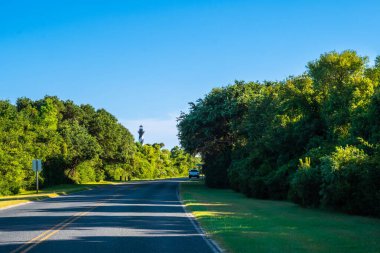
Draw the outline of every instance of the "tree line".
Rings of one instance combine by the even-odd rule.
[[[15,105],[7,101],[0,101],[0,195],[16,194],[25,189],[33,189],[35,184],[35,175],[31,168],[32,160],[38,158],[43,160],[43,169],[39,179],[43,186],[71,183],[83,183],[96,181],[109,180],[147,179],[180,176],[185,175],[189,169],[199,162],[199,158],[190,155],[178,147],[168,150],[163,148],[164,144],[141,145],[140,143],[135,143],[132,135],[113,115],[103,109],[96,110],[90,105],[76,105],[71,100],[63,101],[53,96],[47,96],[44,98],[36,101],[26,98],[19,98]]]
[[[230,187],[249,196],[266,199],[288,199],[307,207],[320,207],[338,210],[350,213],[380,216],[380,57],[376,58],[374,66],[369,66],[367,57],[360,56],[354,51],[349,50],[341,52],[331,52],[323,54],[317,59],[308,63],[306,72],[299,76],[291,76],[283,81],[247,82],[239,81],[225,87],[212,89],[205,97],[190,104],[189,112],[181,114],[178,120],[178,126],[180,142],[187,152],[200,153],[203,159],[207,185],[211,187]]]

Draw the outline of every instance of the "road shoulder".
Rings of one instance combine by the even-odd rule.
[[[35,202],[67,195],[83,191],[93,190],[93,189],[107,186],[115,184],[110,182],[108,183],[95,184],[73,185],[66,185],[63,187],[58,186],[42,190],[40,194],[22,194],[11,196],[6,196],[0,197],[0,211],[24,205]]]
[[[180,202],[183,209],[186,214],[187,217],[190,221],[196,230],[202,237],[210,248],[212,249],[214,253],[224,253],[227,251],[220,247],[219,244],[213,239],[212,239],[210,235],[202,228],[200,224],[197,220],[196,218],[190,210],[187,210],[186,205],[183,200],[182,196],[181,191],[182,182],[180,182],[178,186],[177,193],[177,197]]]

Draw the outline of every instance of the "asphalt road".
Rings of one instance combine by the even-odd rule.
[[[3,210],[0,210],[0,252],[24,253],[29,252],[48,253],[67,253],[84,252],[88,253],[121,252],[169,252],[183,253],[190,252],[195,253],[218,252],[193,223],[184,210],[178,198],[178,180],[163,180],[161,181],[137,182],[128,184],[108,186],[78,193],[28,204]]]

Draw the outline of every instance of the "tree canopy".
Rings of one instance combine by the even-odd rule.
[[[25,189],[33,189],[35,182],[35,176],[31,168],[32,159],[43,159],[43,170],[40,174],[40,181],[45,185],[52,185],[66,183],[81,183],[93,181],[112,180],[125,180],[135,178],[159,178],[185,175],[189,169],[195,166],[199,159],[190,155],[177,146],[170,151],[164,148],[164,144],[142,145],[134,142],[134,139],[129,130],[119,123],[115,117],[104,109],[95,110],[91,105],[77,105],[69,100],[63,101],[56,97],[48,96],[36,101],[26,98],[19,98],[14,106],[8,101],[0,101],[0,195],[16,194]]]
[[[249,82],[237,81],[233,84],[220,88],[215,88],[203,98],[191,103],[189,112],[180,114],[178,125],[180,144],[189,152],[202,154],[207,185],[213,187],[231,187],[250,196],[275,199],[290,199],[305,206],[320,206],[337,209],[352,213],[380,215],[379,205],[380,201],[380,155],[380,125],[379,88],[380,57],[376,57],[375,66],[368,66],[368,58],[360,56],[353,50],[339,52],[331,52],[323,54],[317,59],[308,63],[306,72],[299,76],[292,76],[281,82]]]

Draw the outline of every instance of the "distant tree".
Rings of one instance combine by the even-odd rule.
[[[94,159],[99,155],[100,151],[100,147],[95,138],[89,134],[85,128],[79,125],[77,121],[63,123],[60,127],[59,132],[62,136],[64,140],[63,152],[63,156],[68,167],[67,175],[75,181],[75,179],[77,176],[77,166],[86,161]]]

